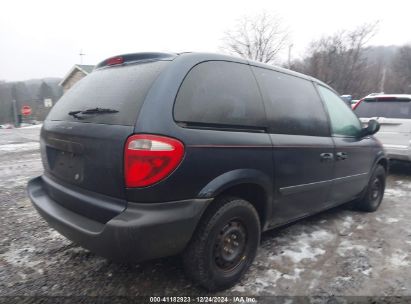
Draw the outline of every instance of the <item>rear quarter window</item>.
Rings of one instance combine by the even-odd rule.
[[[139,111],[152,84],[169,62],[167,61],[158,61],[154,62],[132,64],[124,66],[104,68],[93,72],[78,82],[68,91],[63,95],[50,112],[47,119],[54,121],[70,121],[120,125],[134,125]],[[68,114],[73,111],[82,111],[95,108],[106,108],[119,111],[115,113],[104,113],[72,116]]]
[[[182,84],[177,95],[174,108],[174,119],[178,122],[195,123],[226,126],[265,127],[265,115],[263,103],[254,77],[249,66],[244,64],[221,61],[209,61],[197,65],[190,70]]]

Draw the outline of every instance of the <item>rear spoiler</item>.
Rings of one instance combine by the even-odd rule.
[[[172,60],[176,58],[177,54],[172,53],[146,52],[142,52],[144,53],[139,53],[127,54],[111,57],[99,63],[95,68],[95,70],[105,67],[109,66],[125,64],[130,63],[151,61],[164,60]]]

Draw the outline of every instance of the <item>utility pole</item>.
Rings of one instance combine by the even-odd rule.
[[[17,104],[16,100],[14,98],[12,101],[13,115],[14,123],[15,127],[19,127],[20,126],[18,113]]]

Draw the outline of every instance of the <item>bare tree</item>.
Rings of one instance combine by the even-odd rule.
[[[238,55],[244,58],[259,61],[265,63],[272,63],[276,61],[280,51],[282,51],[287,44],[289,34],[287,29],[283,26],[280,18],[272,16],[265,12],[252,18],[248,17],[244,17],[240,19],[235,29],[227,32],[225,34],[222,50],[234,55]]]
[[[317,78],[332,86],[341,93],[351,94],[355,96],[359,97],[370,90],[367,81],[367,70],[370,66],[368,62],[365,53],[367,49],[366,45],[375,34],[377,30],[378,22],[362,25],[351,31],[344,30],[312,42],[303,61],[303,65],[299,67],[301,71]]]
[[[390,93],[411,93],[411,45],[404,45],[398,49],[392,61],[388,74],[387,78],[386,91]]]

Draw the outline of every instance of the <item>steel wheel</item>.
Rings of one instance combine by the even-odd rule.
[[[244,255],[246,247],[247,237],[247,233],[245,228],[243,224],[238,219],[233,219],[226,224],[222,229],[219,234],[215,242],[213,255],[214,257],[214,261],[217,267],[224,271],[230,271],[234,269],[240,265],[244,259]]]

